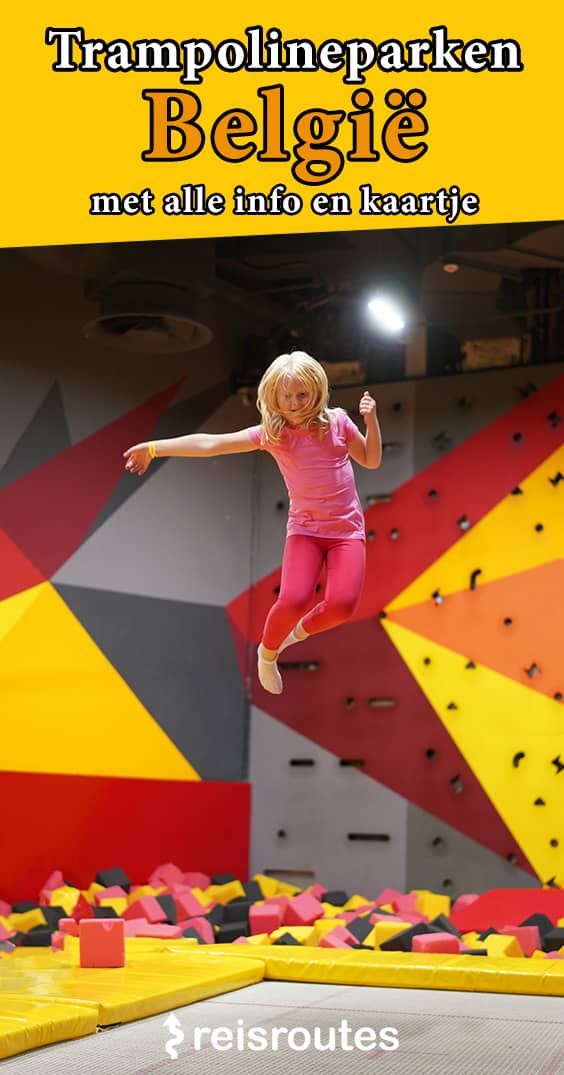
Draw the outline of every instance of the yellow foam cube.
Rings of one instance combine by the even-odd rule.
[[[104,886],[96,882],[92,882],[88,889],[81,893],[89,903],[94,904],[95,902],[95,893],[99,892],[104,890]]]
[[[263,894],[264,898],[268,898],[277,894],[278,888],[278,883],[276,879],[260,874],[255,874],[252,879],[257,882]]]
[[[391,937],[407,929],[411,928],[411,924],[403,922],[377,922],[362,944],[378,949],[382,943]]]
[[[482,946],[483,942],[481,941],[478,933],[474,931],[471,931],[466,933],[462,934],[462,940],[465,945],[471,948],[474,948]]]
[[[68,916],[71,916],[80,896],[79,890],[69,886],[63,886],[52,891],[50,897],[50,906],[58,906],[62,907]]]
[[[324,936],[340,925],[346,926],[346,919],[342,918],[323,918],[315,921],[313,925],[314,935],[315,933],[315,943],[318,943],[322,938]]]
[[[266,945],[271,944],[270,936],[266,933],[262,933],[260,934],[252,935],[247,938],[249,944],[256,945]]]
[[[47,926],[47,921],[40,907],[26,912],[15,912],[9,915],[7,919],[7,928],[25,932],[37,926]]]
[[[374,902],[358,894],[354,894],[356,895],[351,896],[344,906],[345,910],[355,910],[360,907],[365,906]]]
[[[285,882],[278,880],[277,884],[277,888],[276,895],[287,895],[291,897],[300,894],[303,890],[298,886]]]
[[[334,905],[322,901],[321,905],[324,911],[324,918],[335,918],[343,915],[343,907],[338,907]]]
[[[226,904],[232,900],[240,897],[245,899],[245,891],[241,882],[236,880],[222,885],[210,885],[206,891],[208,902],[212,900],[222,904]]]
[[[389,912],[390,913],[395,914],[396,912],[394,908],[391,904],[380,904],[376,910],[380,910]]]
[[[416,910],[420,913],[426,916],[431,920],[441,914],[449,916],[451,908],[451,900],[448,895],[435,893],[427,890],[411,890],[417,896],[416,903]]]
[[[304,945],[308,945],[315,936],[315,931],[313,926],[282,926],[270,934],[270,938],[272,943],[285,934],[289,934]]]
[[[499,956],[516,957],[523,957],[523,952],[516,938],[511,936],[491,934],[480,944],[487,949],[488,956],[501,957]]]
[[[202,907],[206,907],[213,900],[207,894],[209,890],[203,890],[198,887],[191,888],[192,895],[201,903]]]

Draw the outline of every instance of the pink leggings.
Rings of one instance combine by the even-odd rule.
[[[301,535],[292,535],[287,538],[283,557],[280,590],[278,599],[270,611],[266,620],[262,641],[265,649],[276,650],[301,618],[307,634],[314,634],[334,627],[349,619],[354,613],[359,603],[365,572],[365,545],[361,539],[340,539]],[[322,565],[326,563],[325,598],[308,611],[314,599]]]

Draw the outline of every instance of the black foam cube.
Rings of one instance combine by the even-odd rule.
[[[452,923],[448,917],[442,914],[438,914],[429,924],[430,926],[442,932],[447,932],[461,939],[461,934]]]
[[[334,906],[344,906],[348,901],[350,897],[344,890],[328,890],[323,895],[323,901]]]
[[[249,936],[249,927],[247,922],[243,921],[237,922],[230,922],[220,925],[216,935],[216,943],[230,943],[241,936]]]
[[[275,945],[296,946],[296,945],[301,947],[300,942],[293,936],[289,933],[284,933],[273,942],[273,946]]]
[[[216,904],[210,911],[197,917],[206,918],[214,927],[219,926],[223,923],[225,916],[224,906],[220,904]]]
[[[175,925],[177,924],[177,911],[174,899],[171,895],[166,894],[162,894],[156,897],[157,901],[160,905],[166,915],[166,921],[168,924]]]
[[[12,913],[24,913],[28,911],[33,910],[37,908],[38,904],[31,901],[21,901],[12,905]]]
[[[359,942],[363,942],[374,927],[370,922],[368,917],[357,917],[349,922],[346,927],[350,933],[352,933]]]
[[[25,935],[21,943],[22,947],[50,947],[51,943],[53,930],[46,927],[35,927]]]
[[[244,920],[248,922],[249,910],[252,905],[252,901],[241,898],[238,898],[224,905],[224,923]]]
[[[193,927],[187,927],[182,933],[183,937],[193,938],[197,939],[199,944],[204,944],[206,943],[199,932]]]
[[[542,947],[544,952],[548,952],[557,951],[564,946],[564,928],[560,927],[553,927],[550,932],[545,933],[542,939]]]
[[[96,882],[104,887],[120,886],[128,893],[131,886],[131,881],[123,870],[119,867],[103,870],[96,874]]]
[[[239,880],[233,874],[229,873],[225,873],[223,874],[216,874],[211,877],[211,885],[224,885]]]
[[[554,929],[554,925],[550,919],[545,915],[541,913],[534,913],[518,925],[523,926],[537,926],[541,939],[548,933]]]
[[[243,886],[246,898],[252,902],[263,900],[263,894],[259,884],[255,881],[247,881]]]
[[[115,909],[109,906],[105,907],[101,906],[95,906],[91,909],[93,910],[93,917],[103,919],[112,918],[116,918],[121,917],[116,913]]]
[[[384,951],[403,951],[408,952],[412,950],[412,941],[414,936],[418,935],[438,932],[437,930],[431,929],[429,925],[422,923],[411,927],[398,933],[384,941],[380,945],[380,949]]]
[[[56,906],[41,906],[41,910],[45,918],[47,926],[53,929],[57,929],[60,918],[68,918],[69,916],[62,907]]]

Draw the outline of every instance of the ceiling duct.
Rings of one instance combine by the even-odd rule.
[[[117,349],[135,352],[164,353],[188,351],[203,347],[212,339],[212,332],[208,327],[197,320],[194,314],[195,303],[193,295],[187,287],[163,281],[124,279],[112,281],[99,292],[99,314],[84,326],[83,331],[86,338]]]

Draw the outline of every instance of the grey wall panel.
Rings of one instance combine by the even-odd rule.
[[[406,881],[405,862],[407,803],[403,798],[353,768],[341,767],[337,758],[255,707],[251,709],[249,778],[252,784],[251,864],[253,872],[267,870],[296,872],[311,870],[314,876],[301,878],[304,886],[316,880],[332,888],[343,888],[369,897],[388,884],[403,890]],[[347,839],[349,833],[381,833],[390,835],[390,842],[367,842]],[[314,767],[289,765],[290,759],[313,759]],[[277,836],[282,830],[287,836]]]
[[[158,723],[204,780],[244,780],[246,767],[246,726],[247,704],[237,663],[227,616],[221,609],[182,602],[164,601],[57,584],[58,592],[97,644]]]
[[[443,893],[455,897],[464,893],[479,893],[495,887],[539,887],[539,880],[500,857],[415,805],[409,803],[407,819],[407,888],[421,888]]]
[[[556,363],[540,366],[499,370],[422,380],[416,383],[416,423],[414,431],[414,464],[416,473],[520,403],[523,399],[528,385],[534,384],[539,388],[555,378],[564,371],[564,364]],[[440,433],[446,437],[442,451],[435,442],[435,439]]]
[[[79,549],[55,576],[57,582],[175,600],[223,606],[250,584],[249,550],[250,546],[253,462],[254,452],[246,455],[203,459],[168,459],[152,476],[150,469],[144,477],[127,476],[137,491]]]
[[[11,457],[17,443],[25,433],[55,383],[53,375],[24,369],[12,362],[0,361],[0,468],[4,466]],[[49,449],[48,441],[44,446],[44,451]]]
[[[59,386],[55,384],[50,389],[14,446],[0,473],[0,488],[6,486],[52,458],[70,446],[70,438],[62,403]]]

